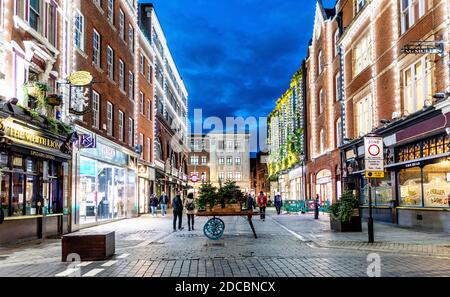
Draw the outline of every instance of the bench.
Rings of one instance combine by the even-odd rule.
[[[70,254],[78,254],[81,261],[102,261],[111,257],[115,252],[115,232],[98,232],[94,233],[80,232],[66,235],[62,236],[62,262],[72,261],[67,258]]]

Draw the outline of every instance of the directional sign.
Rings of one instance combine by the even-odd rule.
[[[371,178],[384,178],[384,152],[383,139],[379,137],[365,137],[365,165],[366,177]]]

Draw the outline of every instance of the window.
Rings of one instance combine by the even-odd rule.
[[[145,59],[143,55],[144,54],[140,54],[140,72],[143,76],[145,73],[144,74],[145,67]]]
[[[234,177],[233,172],[227,172],[227,179],[229,180],[233,180]]]
[[[110,136],[114,135],[113,134],[113,107],[112,103],[108,102],[107,103],[107,134]]]
[[[107,19],[112,25],[114,22],[114,0],[108,0],[107,11]]]
[[[356,132],[357,130],[357,136],[363,136],[371,132],[372,130],[373,121],[372,116],[372,103],[371,96],[369,96],[365,98],[356,103],[356,115],[357,127]]]
[[[92,104],[93,118],[93,127],[97,129],[101,128],[100,127],[100,95],[95,91],[92,92],[93,100]]]
[[[56,45],[56,28],[57,18],[56,9],[55,5],[49,2],[50,3],[46,3],[47,11],[47,29],[46,36],[48,40],[52,45]]]
[[[144,95],[141,91],[140,93],[139,106],[140,112],[143,116],[144,114]]]
[[[141,147],[144,148],[144,135],[141,133],[139,133],[139,144],[143,146]],[[142,150],[141,156],[142,156],[143,152]]]
[[[150,138],[147,138],[147,161],[150,162],[151,160],[151,142]]]
[[[147,65],[147,81],[150,83],[152,83],[153,70],[151,65],[150,64],[149,62]]]
[[[421,109],[425,106],[426,101],[432,97],[432,75],[431,64],[429,60],[425,57],[409,66],[403,70],[404,106],[404,111],[410,114],[415,112]]]
[[[108,46],[107,51],[107,74],[109,79],[114,80],[114,52],[110,46]]]
[[[225,158],[223,157],[219,157],[218,160],[219,165],[224,165],[225,161]]]
[[[147,120],[149,120],[150,122],[151,118],[152,110],[151,101],[149,100],[147,100]]]
[[[123,41],[124,39],[125,41],[125,17],[124,13],[121,8],[119,12],[119,35]]]
[[[362,10],[363,7],[365,6],[366,0],[356,0],[356,13],[357,13]]]
[[[336,147],[340,147],[342,144],[342,120],[340,117],[336,122]]]
[[[75,35],[74,39],[75,43],[75,47],[82,51],[84,51],[84,16],[78,11],[76,11],[75,16]]]
[[[421,180],[422,176],[420,167],[413,167],[415,168],[410,168],[399,171],[400,196],[400,206],[422,206],[422,193]]]
[[[100,59],[101,41],[101,37],[98,32],[94,29],[93,38],[93,63],[98,66],[100,67]]]
[[[123,92],[125,89],[125,76],[124,78],[125,70],[125,66],[123,61],[121,60],[119,60],[119,87]]]
[[[227,140],[226,144],[227,142],[227,149],[234,149],[233,144],[233,140]]]
[[[323,113],[324,107],[324,101],[323,90],[320,90],[319,93],[319,115]]]
[[[191,165],[199,165],[199,156],[191,156]]]
[[[241,181],[242,176],[241,178],[241,172],[236,172],[235,175],[235,180],[237,181]]]
[[[28,15],[30,27],[37,31],[37,32],[41,32],[41,5],[40,0],[29,0],[29,17]]]
[[[406,32],[409,28],[413,26],[420,18],[424,16],[425,13],[428,9],[428,0],[401,0],[401,23],[402,33]]]
[[[128,46],[130,51],[133,52],[134,52],[134,30],[132,26],[130,25],[129,24],[128,33]]]
[[[242,142],[240,141],[236,141],[235,144],[235,149],[238,149],[242,148]]]
[[[335,100],[338,101],[340,100],[341,96],[341,88],[340,75],[338,72],[335,77]]]
[[[118,126],[119,132],[119,141],[124,141],[124,114],[123,112],[119,110]]]
[[[370,36],[371,35],[367,34],[365,36],[360,39],[356,45],[353,50],[353,61],[354,65],[353,70],[354,76],[358,75],[360,72],[370,65],[371,61],[371,43]]]
[[[339,48],[338,44],[339,36],[339,29],[336,29],[336,30],[334,34],[334,56],[336,57],[339,53]]]
[[[134,144],[134,122],[132,118],[129,118],[128,125],[128,143],[131,148]]]
[[[225,173],[223,172],[219,172],[219,180],[223,181],[225,178]]]
[[[128,95],[130,100],[134,100],[134,76],[132,72],[130,70],[129,75]]]
[[[323,153],[325,150],[325,136],[324,131],[322,128],[320,131],[320,153]]]
[[[322,59],[322,51],[319,51],[318,58],[318,72],[319,76],[321,74],[323,70]]]
[[[425,207],[444,207],[448,208],[450,205],[448,201],[448,197],[450,197],[450,178],[449,180],[450,170],[449,161],[444,161],[434,164],[426,165],[423,169],[423,183],[424,197]]]
[[[227,157],[227,165],[233,165],[233,157]]]
[[[205,165],[207,165],[207,157],[206,156],[202,156],[202,160],[201,158],[202,162],[202,164]]]
[[[236,157],[235,161],[235,165],[241,165],[241,157]]]

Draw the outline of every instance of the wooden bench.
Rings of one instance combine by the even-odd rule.
[[[62,262],[66,262],[68,261],[67,257],[71,254],[78,254],[82,261],[102,261],[111,257],[115,252],[115,232],[97,232],[93,233],[83,232],[78,232],[72,234],[64,235],[62,239]]]

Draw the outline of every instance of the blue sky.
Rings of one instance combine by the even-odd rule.
[[[296,72],[306,54],[308,41],[312,35],[314,16],[315,1],[310,0],[154,0],[145,0],[140,2],[152,2],[162,25],[173,56],[189,92],[189,114],[192,121],[194,108],[203,108],[203,117],[216,116],[223,118],[229,116],[256,117],[267,116],[274,107],[277,98],[288,88],[291,76]],[[327,7],[332,6],[334,0],[324,1]]]

